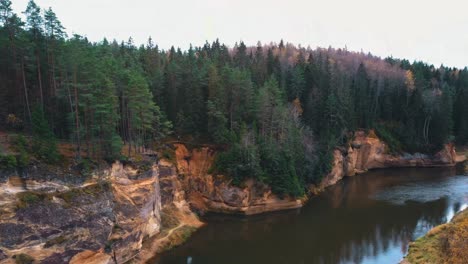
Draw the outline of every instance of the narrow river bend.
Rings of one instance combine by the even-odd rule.
[[[149,263],[162,264],[221,264],[240,263],[247,264],[276,263],[293,264],[326,263],[398,263],[406,253],[409,241],[421,236],[434,226],[449,221],[454,214],[468,205],[468,176],[464,176],[455,168],[416,168],[414,169],[389,169],[372,171],[365,174],[347,178],[318,196],[313,198],[302,209],[247,217],[212,215],[206,217],[207,225],[199,230],[183,245],[164,253]]]

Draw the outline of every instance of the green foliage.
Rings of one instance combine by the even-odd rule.
[[[49,240],[44,244],[44,248],[49,248],[55,245],[58,245],[63,243],[67,241],[68,240],[65,236],[61,235],[60,236],[53,238]]]
[[[98,196],[110,190],[110,184],[106,181],[104,181],[99,184],[95,184],[91,185],[81,188],[73,188],[66,192],[63,192],[57,195],[57,197],[62,199],[70,206],[71,204],[72,206],[75,199],[81,196]]]
[[[401,143],[394,134],[392,130],[391,126],[381,123],[375,125],[375,131],[380,139],[382,140],[387,144],[389,153],[393,154],[397,154],[402,152],[403,148]]]
[[[64,200],[67,204],[71,204],[72,203],[74,198],[78,196],[82,193],[81,190],[77,189],[72,189],[72,190],[62,193],[58,196],[58,197]]]
[[[208,128],[208,132],[211,136],[212,140],[216,143],[220,144],[224,144],[229,142],[229,131],[226,126],[228,120],[225,116],[221,110],[217,109],[216,105],[212,101],[208,101],[207,104]]]
[[[317,181],[330,171],[334,147],[347,144],[349,133],[358,129],[376,129],[378,136],[387,142],[391,151],[427,152],[438,150],[445,143],[454,139],[461,144],[468,143],[468,69],[438,68],[423,63],[391,58],[384,60],[371,55],[339,49],[317,49],[301,48],[288,44],[247,46],[242,41],[231,49],[217,41],[183,51],[179,49],[162,50],[149,38],[147,45],[136,47],[132,39],[120,42],[104,40],[94,43],[79,35],[67,37],[63,26],[52,9],[41,10],[33,0],[26,6],[24,23],[13,11],[9,0],[0,0],[0,99],[0,117],[11,115],[23,120],[24,128],[32,128],[32,141],[18,138],[16,167],[28,166],[30,152],[43,162],[56,163],[60,160],[56,139],[73,141],[76,160],[121,160],[124,145],[130,159],[151,148],[173,133],[175,138],[186,138],[213,143],[227,150],[218,155],[214,170],[231,176],[238,185],[248,177],[271,184],[274,191],[282,194],[301,195],[307,184]],[[173,154],[163,152],[163,156],[173,160]],[[4,166],[12,167],[13,160],[9,159]]]
[[[22,253],[14,256],[15,262],[17,264],[32,264],[34,262],[34,258],[32,256]]]
[[[17,135],[12,142],[13,149],[19,154],[16,156],[17,166],[19,168],[24,168],[28,166],[30,161],[30,157],[28,153],[29,153],[30,149],[29,145],[26,139],[23,135]]]
[[[239,144],[234,144],[228,151],[220,153],[217,157],[214,166],[214,171],[222,173],[225,173],[233,178],[233,184],[238,185],[248,178],[255,178],[263,182],[264,174],[260,165],[260,160],[258,151],[256,146],[242,146]]]
[[[22,135],[17,135],[12,142],[13,144],[14,149],[19,152],[25,150],[26,150],[30,147],[29,146],[27,139]]]
[[[158,148],[157,150],[160,155],[160,157],[165,159],[173,163],[174,165],[176,162],[176,157],[174,148],[170,147],[172,146],[166,145],[165,144]]]
[[[280,195],[285,194],[289,194],[295,197],[298,197],[304,195],[304,185],[296,171],[294,155],[286,150],[280,149],[276,143],[270,142],[264,142],[261,146],[261,165],[265,172],[267,178],[267,182],[272,186],[272,190]]]
[[[6,171],[15,169],[17,166],[17,161],[14,155],[4,155],[0,154],[0,170],[4,170]]]
[[[30,159],[29,154],[26,153],[28,152],[19,152],[21,153],[16,156],[17,166],[19,168],[25,168],[29,165]]]
[[[305,83],[304,69],[301,67],[294,67],[292,70],[290,78],[290,83],[288,91],[288,96],[289,100],[293,100],[296,98],[301,98],[303,93],[305,89],[306,81]]]
[[[17,208],[27,208],[35,204],[45,200],[48,199],[47,195],[45,194],[30,192],[22,192],[17,194],[18,201],[17,206]]]
[[[36,107],[32,114],[33,136],[31,149],[36,157],[48,163],[56,163],[60,160],[60,155],[58,151],[55,137],[50,129],[47,121],[44,117],[43,111],[38,107]]]
[[[312,173],[318,177],[313,177],[312,182],[315,183],[319,183],[320,180],[331,172],[333,165],[333,161],[334,157],[332,151],[328,151],[321,149],[317,156],[319,157],[317,161],[316,165],[314,168],[314,173]]]
[[[95,163],[94,165],[94,162],[88,158],[84,158],[80,160],[80,161],[76,166],[76,167],[81,174],[82,175],[86,176],[90,176],[92,171],[97,167]]]
[[[303,144],[303,134],[293,114],[288,112],[282,100],[283,95],[280,91],[276,79],[270,78],[259,91],[256,100],[256,118],[253,126],[249,129],[244,122],[237,131],[238,136],[235,141],[227,151],[219,154],[215,160],[214,171],[232,176],[234,184],[240,184],[248,178],[252,178],[270,185],[275,193],[282,195],[302,196],[304,194],[306,178],[310,172],[305,148]],[[258,123],[259,127],[254,124]]]

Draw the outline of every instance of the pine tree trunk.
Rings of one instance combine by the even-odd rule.
[[[129,110],[127,105],[127,130],[129,146],[128,149],[128,155],[130,158],[131,152],[132,141],[131,124],[131,120]]]
[[[75,123],[77,150],[77,157],[79,161],[81,158],[81,148],[80,135],[79,116],[79,105],[78,92],[77,85],[76,68],[74,71],[74,87],[75,107]],[[71,103],[71,98],[70,100],[70,105]]]
[[[88,122],[89,118],[88,113],[89,115],[88,108],[88,104],[89,103],[85,102],[84,117],[85,132],[86,148],[86,153],[88,158],[90,158],[90,145],[89,130],[89,126]]]
[[[69,86],[70,85],[66,85],[68,98],[70,108],[70,112],[72,115],[75,120],[75,115],[72,101],[72,97],[71,92]],[[79,154],[77,153],[76,152],[76,155],[79,159]],[[75,138],[75,144],[77,144],[77,140]],[[68,79],[67,76],[66,79]],[[77,152],[77,150],[75,151]]]
[[[13,37],[10,33],[10,44],[12,52],[12,56],[13,66],[15,74],[15,81],[16,86],[12,86],[12,90],[13,88],[14,90],[12,94],[15,94],[15,99],[13,103],[13,107],[15,110],[17,106],[21,104],[22,100],[21,99],[21,82],[20,71],[17,62],[17,54],[16,47],[13,40]]]
[[[31,113],[29,104],[29,100],[28,96],[26,80],[24,66],[24,59],[22,59],[22,63],[21,64],[22,68],[23,84],[24,92],[25,96],[25,100],[28,114],[29,120],[31,123]]]
[[[92,155],[95,159],[97,156],[96,151],[96,147],[94,143],[95,141],[94,137],[93,136],[93,132],[92,134],[94,123],[94,115],[92,111],[91,110],[93,109],[89,109],[90,120],[90,124],[89,125],[90,131],[89,136],[90,134],[90,140],[92,148]]]
[[[36,56],[37,70],[39,86],[40,94],[41,108],[44,113],[44,99],[42,83],[41,70],[39,56],[38,52],[37,51]]]

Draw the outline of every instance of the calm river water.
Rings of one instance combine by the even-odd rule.
[[[393,169],[377,170],[353,177],[347,178],[318,196],[313,198],[301,209],[267,214],[249,217],[231,217],[216,215],[210,215],[205,219],[209,224],[199,230],[184,244],[161,255],[150,262],[160,264],[247,264],[278,263],[291,264],[326,263],[398,263],[406,253],[410,241],[423,235],[434,226],[449,221],[455,213],[468,206],[468,176],[463,176],[454,168],[418,168],[416,169]]]

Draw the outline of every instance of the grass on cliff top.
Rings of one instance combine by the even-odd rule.
[[[407,257],[405,259],[412,264],[441,264],[445,263],[456,264],[464,264],[468,263],[468,209],[467,209],[454,217],[454,218],[450,223],[441,225],[436,227],[431,230],[424,236],[411,243]]]

